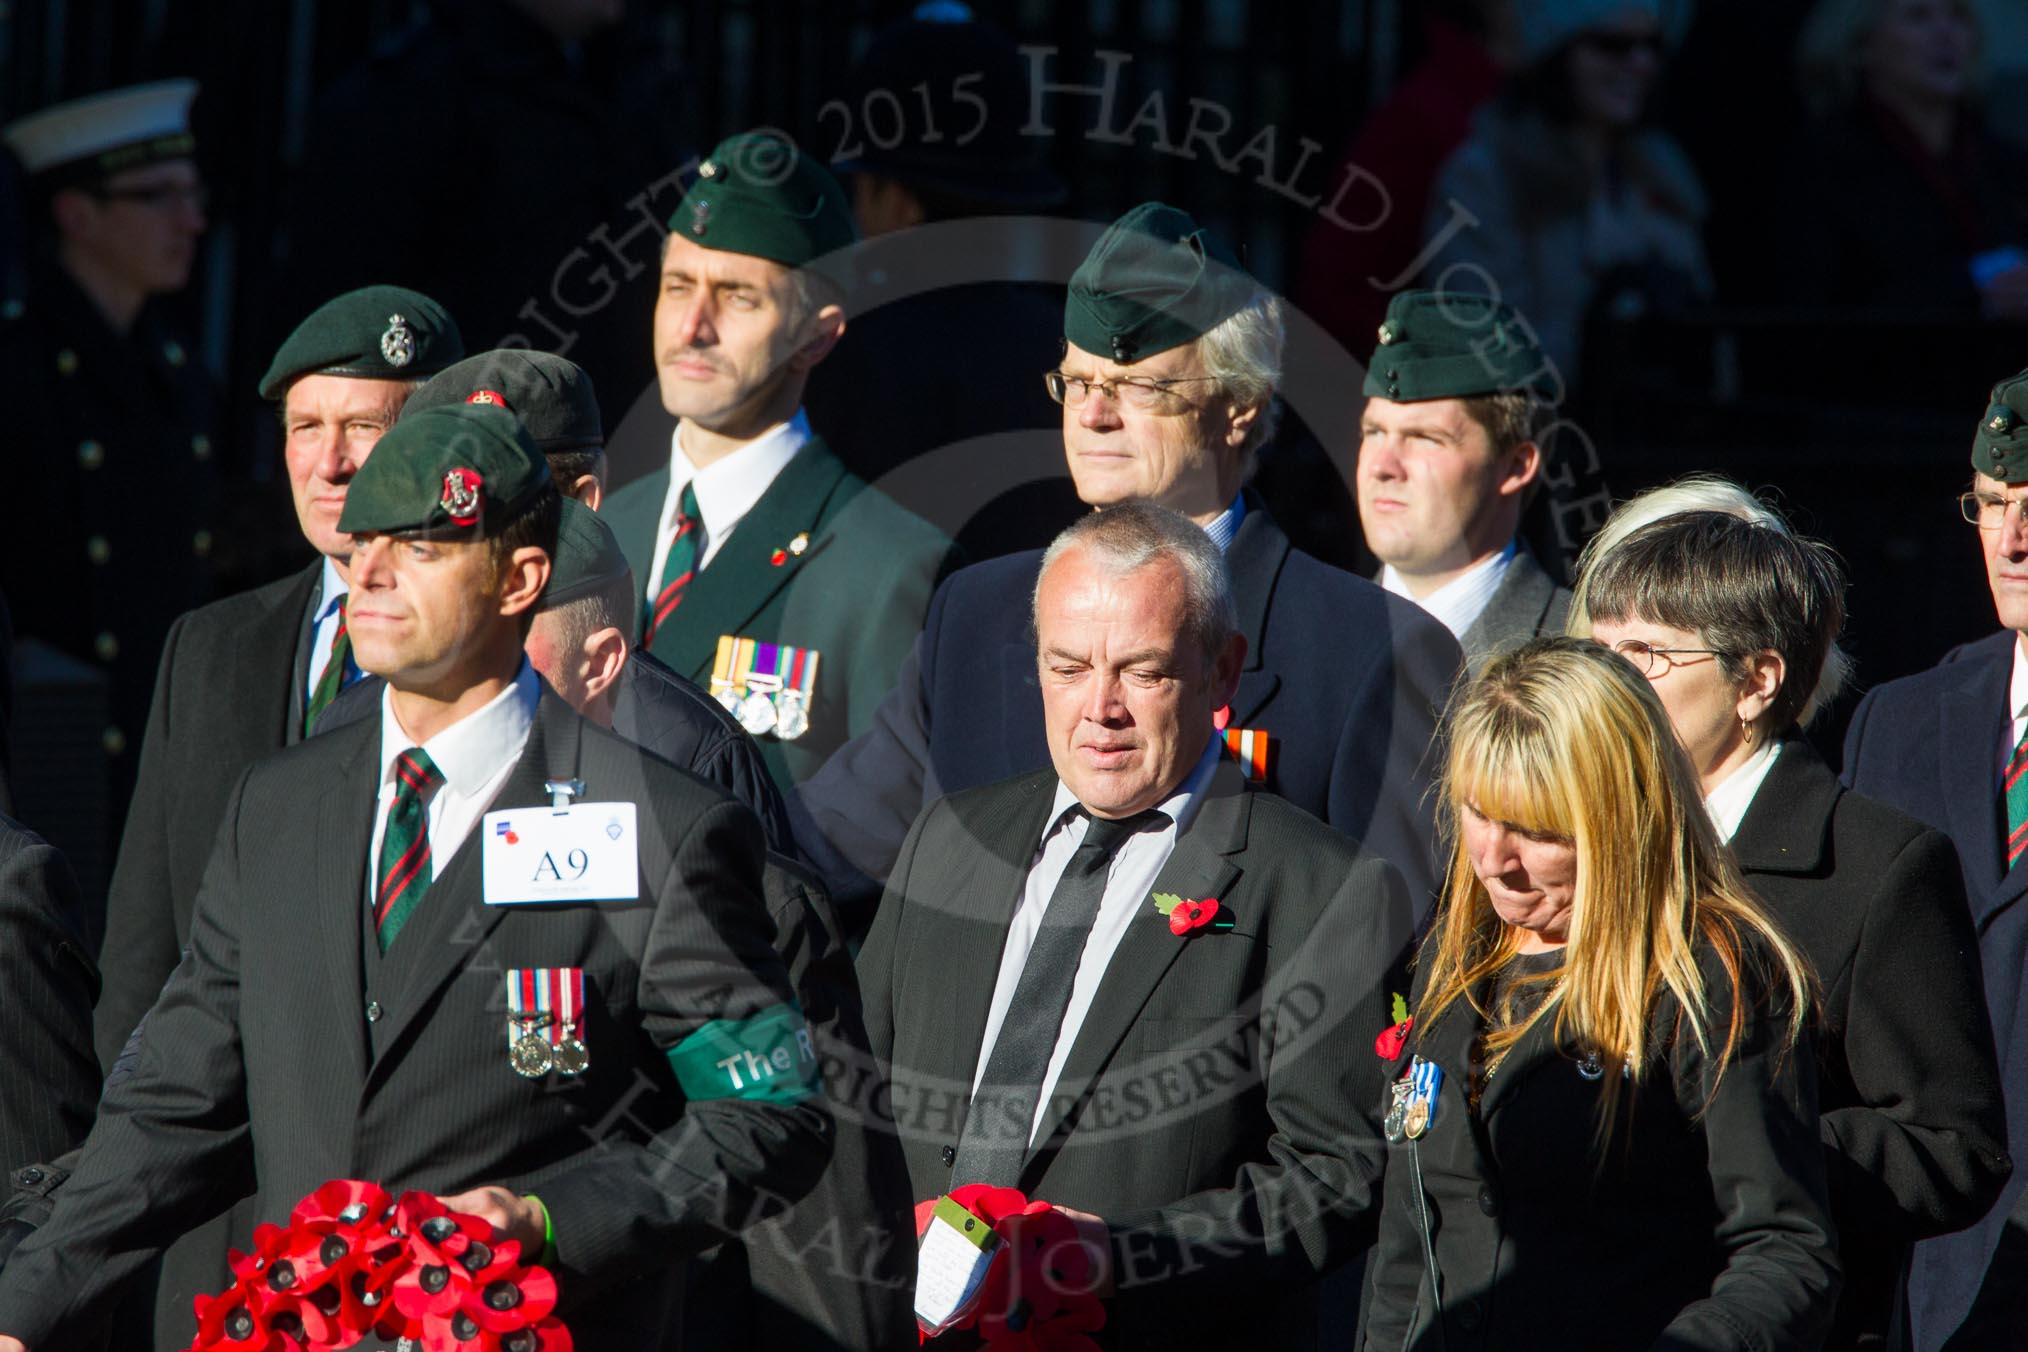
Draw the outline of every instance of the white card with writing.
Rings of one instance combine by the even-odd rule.
[[[913,1312],[924,1332],[934,1336],[962,1317],[976,1299],[1001,1243],[989,1225],[946,1197],[938,1201],[919,1247]]]
[[[535,806],[489,812],[482,821],[483,894],[486,905],[503,905],[636,900],[640,893],[635,803],[629,802],[582,802],[563,808]]]

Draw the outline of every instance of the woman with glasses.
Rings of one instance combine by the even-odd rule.
[[[1586,640],[1549,637],[1498,656],[1460,696],[1448,718],[1443,797],[1456,840],[1440,911],[1417,960],[1407,1039],[1376,1048],[1401,1062],[1386,1104],[1385,1190],[1362,1345],[1366,1350],[1816,1348],[1828,1322],[1837,1283],[1817,1128],[1808,964],[1752,898],[1701,809],[1700,789],[1651,686],[1612,652]]]
[[[1649,0],[1530,0],[1514,6],[1519,63],[1500,98],[1481,112],[1472,135],[1439,170],[1422,231],[1434,250],[1422,283],[1438,290],[1485,289],[1484,275],[1533,327],[1541,345],[1568,383],[1582,385],[1584,334],[1594,314],[1625,319],[1688,308],[1710,294],[1713,282],[1701,236],[1709,203],[1698,176],[1681,147],[1647,120],[1673,35],[1667,22],[1686,12],[1682,6]]]
[[[1878,1347],[1895,1335],[1904,1262],[1911,1242],[1971,1224],[1993,1203],[2007,1175],[2001,1099],[1972,926],[1956,855],[1946,837],[1874,801],[1846,791],[1798,732],[1797,719],[1844,617],[1842,572],[1828,548],[1728,512],[1677,513],[1636,530],[1595,560],[1583,579],[1591,632],[1648,679],[1688,756],[1709,822],[1752,888],[1821,974],[1823,1015],[1817,1031],[1823,1145],[1845,1284],[1828,1348]]]

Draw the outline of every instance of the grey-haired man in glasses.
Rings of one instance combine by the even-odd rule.
[[[1236,693],[1218,717],[1229,750],[1255,781],[1366,844],[1406,874],[1419,909],[1433,884],[1426,750],[1461,655],[1450,635],[1418,607],[1296,550],[1246,483],[1273,435],[1284,335],[1282,303],[1243,270],[1224,241],[1179,209],[1146,202],[1110,225],[1070,280],[1061,363],[1039,382],[1060,405],[1068,469],[1080,498],[1094,509],[1136,499],[1154,502],[1195,520],[1226,554],[1248,646]],[[838,750],[791,804],[800,842],[824,867],[849,927],[864,930],[883,882],[917,813],[939,795],[1049,767],[1028,615],[1042,552],[1031,550],[962,569],[939,588],[907,666],[867,732]]]
[[[2028,505],[2028,370],[1994,386],[1972,438],[1973,482],[1958,504],[1980,545],[2000,631],[1954,650],[1928,671],[1883,684],[1868,693],[1853,714],[1845,742],[1843,780],[1849,786],[1948,834],[1956,845],[1979,945],[1989,1013],[2001,1070],[2008,1138],[2017,1150],[2028,1135],[2028,1001],[2022,998],[2028,962]],[[1995,1206],[1973,1227],[1915,1244],[1910,1261],[1907,1306],[1913,1348],[2028,1349],[2028,1172],[2017,1167]]]

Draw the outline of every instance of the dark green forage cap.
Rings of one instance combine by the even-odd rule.
[[[519,419],[540,451],[546,454],[603,447],[604,441],[600,410],[589,376],[583,369],[565,358],[537,350],[514,348],[484,352],[455,363],[428,380],[402,405],[401,419],[430,409],[465,404],[489,404],[503,407]]]
[[[378,442],[349,485],[338,529],[348,534],[428,531],[479,538],[495,535],[524,510],[551,481],[546,461],[516,417],[497,407],[461,404],[442,407],[400,419]]]
[[[281,400],[290,382],[304,375],[323,374],[386,380],[417,380],[429,378],[466,355],[458,327],[443,306],[423,294],[399,286],[375,285],[354,290],[329,301],[303,320],[282,344],[258,389],[262,399]]]
[[[1510,306],[1480,295],[1409,290],[1398,294],[1391,301],[1367,370],[1363,393],[1402,403],[1527,390],[1546,393],[1550,370],[1546,357]]]
[[[630,572],[630,566],[612,529],[591,510],[574,499],[563,499],[557,550],[539,609],[547,609],[600,591]]]
[[[696,179],[668,222],[670,231],[704,247],[765,258],[790,267],[801,267],[855,242],[856,233],[847,196],[833,174],[778,133],[754,132],[733,136],[720,143],[699,165]]]
[[[2028,481],[2028,371],[2023,371],[1994,387],[1976,433],[1971,458],[1975,470],[2007,483]]]
[[[1224,242],[1182,210],[1151,201],[1131,209],[1107,229],[1071,277],[1065,310],[1064,337],[1079,349],[1121,364],[1130,364],[1194,340],[1246,305],[1259,289]]]

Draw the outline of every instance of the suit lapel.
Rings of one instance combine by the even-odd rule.
[[[2001,894],[2007,890],[2003,879],[1997,758],[2006,727],[2006,701],[2012,666],[2011,644],[1966,665],[1964,679],[1942,697],[1940,714],[1939,777],[1945,789],[1945,807],[1952,838],[1966,844],[1968,856],[1963,861],[1967,877],[1974,881],[1972,903],[1976,921],[2001,904]],[[2019,895],[2018,884],[2009,895]]]
[[[1493,652],[1507,645],[1532,638],[1542,626],[1555,592],[1555,585],[1524,545],[1520,547],[1484,611],[1468,628],[1460,643],[1467,652]]]
[[[1481,1096],[1481,1120],[1489,1124],[1493,1116],[1517,1089],[1518,1085],[1538,1070],[1565,1061],[1555,1042],[1556,1012],[1549,1011],[1536,1021],[1514,1046],[1488,1081]],[[1567,1072],[1574,1075],[1578,1073],[1574,1065],[1567,1068]],[[1619,1073],[1619,1067],[1611,1067],[1613,1073]],[[1469,1072],[1461,1066],[1461,1073]]]
[[[482,856],[484,841],[483,814],[401,931],[401,935],[382,960],[382,980],[397,997],[381,1042],[384,1049],[369,1075],[369,1082],[380,1075],[415,1020],[431,1006],[434,994],[484,948],[487,939],[512,907],[484,905]],[[552,798],[543,788],[547,773],[547,748],[561,730],[558,720],[578,717],[545,687],[524,752],[487,810],[547,806]]]
[[[687,589],[672,621],[659,632],[653,651],[670,667],[702,685],[710,675],[720,636],[740,634],[757,613],[820,554],[829,541],[819,531],[847,474],[845,466],[815,437],[794,456]],[[812,536],[808,549],[775,565],[771,556],[804,532]],[[781,640],[794,643],[795,635],[783,635]]]
[[[252,705],[245,712],[269,726],[279,725],[281,746],[294,745],[302,736],[311,645],[315,634],[314,617],[322,602],[322,561],[313,563],[282,596],[269,624],[244,626],[238,633],[238,671],[263,684],[247,693]],[[265,686],[276,666],[274,646],[280,634],[287,634],[293,641],[290,649],[288,686],[280,691]]]
[[[1828,840],[1832,814],[1843,788],[1806,741],[1796,737],[1785,742],[1730,843],[1741,870],[1749,872],[1806,874],[1815,871],[1821,864]]]
[[[319,941],[327,962],[329,986],[335,1005],[330,1026],[339,1030],[357,1079],[365,1079],[368,1059],[365,1030],[360,1021],[359,995],[362,987],[360,947],[367,883],[367,857],[376,810],[380,722],[377,716],[329,736],[357,736],[357,745],[325,788],[314,816],[316,876],[327,885],[317,893],[316,917]]]
[[[1215,932],[1181,938],[1171,931],[1149,904],[1131,920],[1103,975],[1050,1099],[1044,1106],[1043,1129],[1036,1134],[1030,1158],[1052,1147],[1153,993],[1187,943],[1222,942]],[[1244,850],[1251,804],[1239,767],[1221,758],[1194,823],[1180,838],[1149,891],[1171,893],[1190,899],[1227,896],[1241,871],[1230,857]]]
[[[955,890],[955,904],[965,908],[959,917],[973,933],[995,935],[997,942],[958,942],[939,952],[933,971],[927,963],[912,978],[927,987],[924,1008],[949,1010],[943,1043],[947,1054],[943,1062],[928,1069],[943,1082],[964,1086],[967,1098],[975,1072],[1009,927],[1023,897],[1029,868],[1048,822],[1058,780],[1053,771],[1038,773],[1009,786],[1006,801],[993,801],[993,808],[963,822],[973,865],[964,883]],[[945,1000],[935,997],[938,989],[950,993]]]
[[[1280,677],[1264,667],[1264,647],[1270,605],[1278,576],[1291,548],[1290,542],[1261,502],[1249,492],[1246,498],[1247,512],[1226,555],[1233,583],[1235,606],[1249,650],[1230,709],[1229,728],[1247,728],[1279,689]],[[1282,735],[1279,729],[1266,729],[1271,737]]]
[[[635,575],[636,584],[645,598],[652,599],[660,580],[650,575],[660,527],[661,511],[667,495],[670,474],[666,459],[660,468],[636,481],[605,504],[600,514],[610,525]]]

